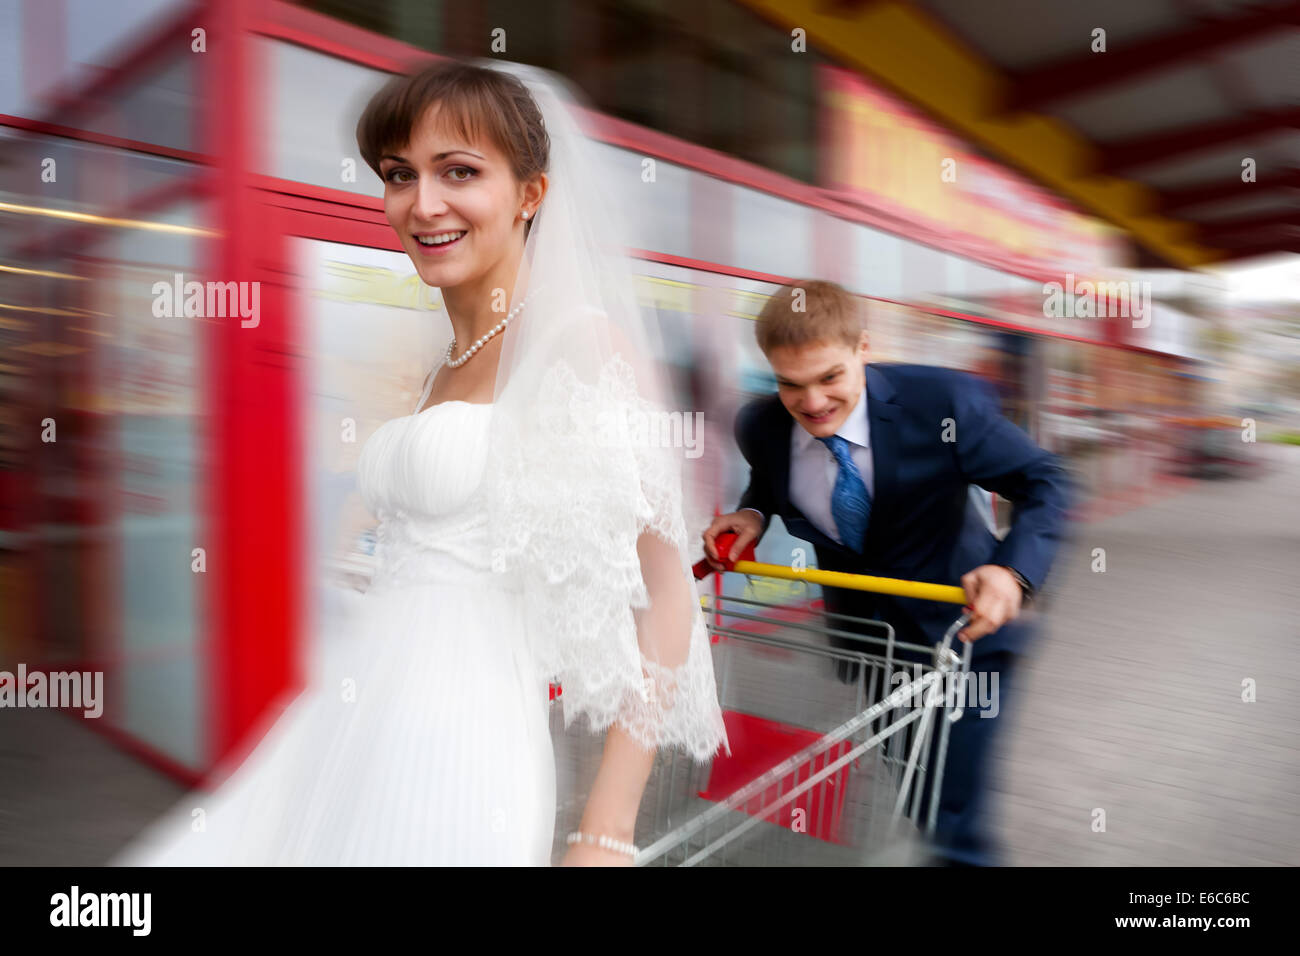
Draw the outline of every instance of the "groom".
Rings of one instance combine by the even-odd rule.
[[[998,697],[985,711],[969,705],[951,731],[935,831],[936,863],[992,866],[997,860],[984,818],[990,744],[1003,715],[1016,659],[1033,638],[1034,625],[1019,615],[1043,584],[1064,528],[1068,482],[1060,463],[1002,415],[992,389],[978,378],[940,367],[867,363],[868,343],[854,296],[833,283],[809,280],[781,288],[766,304],[756,324],[757,339],[777,378],[778,394],[748,403],[736,417],[735,436],[750,469],[750,481],[736,512],[715,518],[704,534],[705,553],[717,570],[716,535],[730,530],[738,534],[729,556],[734,561],[779,513],[789,533],[814,545],[820,569],[951,584],[964,588],[973,617],[958,637],[972,644],[972,673],[985,672]],[[888,622],[901,642],[934,646],[961,611],[954,605],[828,587],[823,593],[826,611]],[[1014,521],[1001,542],[969,500],[972,483],[1014,502]],[[834,645],[876,653],[878,645],[833,637]],[[929,814],[928,789],[919,820]],[[857,679],[841,667],[841,681]]]

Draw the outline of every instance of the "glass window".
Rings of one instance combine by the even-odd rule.
[[[629,240],[633,247],[684,256],[693,256],[690,230],[692,219],[692,178],[701,174],[662,160],[654,160],[654,182],[644,182],[642,178],[643,155],[601,143],[594,143],[597,162],[601,163],[607,173],[611,194],[628,199],[624,214],[630,231]]]
[[[790,34],[730,0],[695,0],[687,8],[669,0],[486,0],[472,4],[433,0],[300,0],[300,5],[433,52],[469,57],[496,56],[557,71],[575,83],[600,111],[754,162],[806,182],[814,182],[817,106],[814,69],[823,59],[813,51],[793,53]],[[504,40],[505,50],[492,50],[493,37]]]
[[[902,243],[899,237],[861,225],[854,225],[853,229],[856,240],[854,244],[855,263],[853,291],[870,296],[898,301],[902,299]]]
[[[114,0],[113,4],[96,0],[65,0],[58,4],[24,4],[9,0],[4,9],[3,21],[15,29],[0,30],[0,113],[55,121],[64,125],[183,148],[178,142],[154,138],[161,130],[153,128],[177,119],[173,109],[167,116],[136,113],[134,130],[146,134],[133,136],[125,124],[105,129],[118,121],[108,115],[82,122],[79,117],[47,115],[51,93],[94,83],[108,71],[120,67],[123,51],[177,11],[190,4],[190,0]],[[153,105],[165,109],[169,91],[189,94],[190,87],[164,69],[142,84],[155,89]],[[132,111],[139,103],[139,88],[125,92],[118,88],[97,107],[110,106],[109,113],[120,108],[124,94]],[[62,8],[61,15],[44,16],[38,7]],[[19,12],[24,5],[33,8]]]
[[[199,319],[154,316],[154,284],[182,273],[187,281],[200,278],[211,255],[210,239],[129,229],[103,229],[85,249],[83,273],[94,275],[83,304],[97,315],[75,323],[95,331],[94,370],[81,399],[85,410],[113,426],[95,430],[99,460],[113,465],[109,472],[114,484],[114,551],[111,557],[120,643],[109,678],[121,690],[120,729],[148,743],[180,764],[195,768],[205,766],[206,693],[210,684],[199,598],[204,578],[191,569],[191,551],[202,540],[204,479],[201,465],[204,334]],[[152,221],[189,226],[210,226],[212,213],[209,203],[187,201],[141,216]],[[93,623],[86,632],[92,639],[103,627]]]
[[[263,145],[260,172],[282,179],[383,198],[383,181],[361,160],[355,138],[355,124],[370,97],[389,79],[388,74],[280,41],[260,40],[255,49],[268,74],[268,104],[263,117],[267,127],[258,139]]]
[[[733,195],[733,254],[729,261],[745,268],[777,275],[797,277],[814,272],[812,238],[813,210],[809,207],[764,193],[730,185]]]

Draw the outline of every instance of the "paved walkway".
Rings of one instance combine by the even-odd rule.
[[[1259,446],[1270,462],[1264,474],[1250,480],[1193,483],[1164,501],[1093,524],[1077,526],[1057,568],[1047,640],[1025,663],[1024,692],[998,753],[999,828],[1011,863],[1022,865],[1300,865],[1300,581],[1300,448]],[[1091,571],[1093,548],[1105,548],[1106,572]],[[1254,682],[1256,702],[1242,702],[1244,680]],[[1092,830],[1096,809],[1105,810],[1105,833]]]

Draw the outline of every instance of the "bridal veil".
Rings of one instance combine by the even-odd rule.
[[[618,198],[624,190],[655,188],[639,180],[612,184],[578,125],[580,102],[561,78],[537,69],[499,61],[480,61],[479,65],[511,73],[523,82],[538,103],[550,140],[549,186],[528,233],[518,278],[506,308],[527,304],[505,329],[496,379],[486,472],[489,532],[494,570],[520,572],[524,581],[533,654],[545,677],[561,683],[566,728],[582,716],[597,733],[616,723],[646,749],[677,748],[704,762],[728,742],[717,697],[708,636],[690,568],[683,512],[680,448],[670,447],[672,402],[666,376],[656,360],[656,329],[641,313],[626,255],[628,231]]]

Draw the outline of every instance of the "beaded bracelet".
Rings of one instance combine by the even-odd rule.
[[[629,842],[616,840],[605,835],[597,835],[585,834],[579,831],[568,833],[567,842],[570,846],[576,843],[581,842],[591,845],[596,845],[609,850],[630,856],[634,858],[639,851],[635,845]]]

